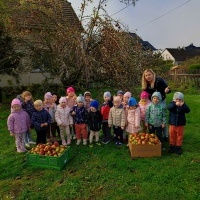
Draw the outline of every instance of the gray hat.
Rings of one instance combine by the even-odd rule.
[[[159,99],[160,102],[162,100],[161,93],[159,92],[154,92],[152,95],[151,99],[155,96],[157,96]]]
[[[76,100],[77,104],[79,102],[83,102],[84,104],[85,101],[83,96],[81,95],[83,94],[79,94],[79,95]]]
[[[108,90],[107,92],[104,92],[104,97],[107,97],[111,98],[111,94]]]
[[[173,98],[173,100],[180,99],[180,100],[184,100],[184,96],[183,93],[179,92],[175,92]]]

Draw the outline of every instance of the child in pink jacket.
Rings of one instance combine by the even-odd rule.
[[[30,118],[27,112],[23,111],[21,106],[21,102],[17,99],[13,99],[11,105],[11,113],[8,117],[7,122],[8,130],[10,131],[10,135],[15,137],[15,141],[17,150],[17,152],[21,153],[27,151],[25,147],[24,138],[25,140],[25,133],[29,130],[31,125]]]
[[[140,109],[135,98],[133,97],[131,97],[128,102],[127,116],[126,131],[129,134],[134,133],[138,133],[138,132],[140,129]]]
[[[69,127],[72,127],[73,123],[73,119],[70,114],[71,109],[70,108],[67,104],[67,99],[65,97],[61,97],[59,100],[59,104],[55,113],[55,119],[60,129],[60,136],[62,141],[62,145],[66,146],[71,144],[71,140],[70,129]],[[67,137],[67,144],[65,138],[65,137],[65,133]]]
[[[149,106],[151,103],[151,101],[149,99],[149,95],[146,91],[142,91],[140,95],[139,108],[140,106],[140,115],[141,123],[142,131],[143,133],[147,133],[147,127],[145,125],[145,119],[146,111]]]

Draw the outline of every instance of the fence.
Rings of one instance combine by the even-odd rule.
[[[172,70],[171,69],[169,73],[174,83],[185,84],[194,85],[200,87],[200,69],[184,69],[176,68]]]

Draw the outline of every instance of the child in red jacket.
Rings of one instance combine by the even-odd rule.
[[[101,107],[100,110],[102,117],[102,128],[103,136],[102,143],[104,144],[108,144],[110,142],[111,134],[111,129],[108,125],[108,118],[110,109],[113,105],[111,97],[111,93],[107,91],[108,92],[105,92],[103,96],[104,100],[104,102]]]

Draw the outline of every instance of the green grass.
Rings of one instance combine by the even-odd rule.
[[[95,200],[119,200],[144,199],[163,200],[167,199],[174,200],[195,200],[200,199],[200,131],[199,122],[200,108],[199,110],[200,99],[198,95],[186,95],[185,99],[191,109],[191,113],[187,114],[187,124],[185,128],[185,134],[183,148],[183,155],[180,156],[168,154],[166,150],[161,157],[151,158],[143,158],[131,159],[128,148],[125,145],[119,148],[111,143],[107,145],[97,146],[93,148],[86,147],[82,145],[78,147],[73,143],[71,148],[72,152],[72,158],[66,165],[63,170],[58,170],[27,166],[25,154],[20,154],[16,153],[15,149],[14,138],[10,137],[6,126],[6,122],[10,109],[8,105],[3,105],[0,111],[0,133],[1,137],[0,142],[1,149],[0,158],[0,199],[17,199],[21,200],[26,199],[36,200],[55,199],[61,200],[65,199],[84,200],[88,199]],[[168,100],[172,99],[172,94],[169,94]],[[35,137],[34,130],[32,135]]]

